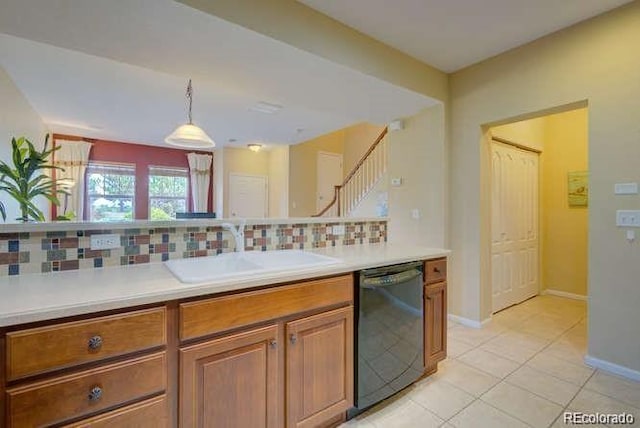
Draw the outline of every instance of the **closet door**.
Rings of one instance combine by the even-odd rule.
[[[539,248],[538,221],[539,199],[538,195],[539,173],[539,154],[496,142],[492,142],[491,150],[492,164],[491,190],[492,228],[492,294],[493,313],[538,294],[539,286],[539,267],[538,260]]]

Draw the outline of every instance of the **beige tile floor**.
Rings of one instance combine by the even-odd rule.
[[[636,423],[628,426],[640,426],[640,383],[614,376],[587,366],[583,363],[587,342],[585,302],[550,296],[539,296],[496,314],[488,325],[481,329],[474,329],[450,322],[448,332],[448,358],[440,364],[437,373],[417,383],[358,417],[343,424],[342,428],[355,427],[397,428],[404,427],[487,428],[500,427],[559,427],[566,426],[561,415],[566,411],[613,413],[627,412],[635,415]]]

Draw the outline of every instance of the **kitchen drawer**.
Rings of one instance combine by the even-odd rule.
[[[353,302],[353,280],[351,274],[336,277],[307,281],[294,284],[204,300],[180,304],[180,340],[186,340],[270,320],[298,313],[345,303]]]
[[[42,426],[60,423],[70,419],[76,418],[155,394],[164,392],[166,388],[166,353],[163,352],[73,374],[8,389],[6,393],[7,402],[8,424],[9,428]]]
[[[88,362],[160,346],[166,344],[166,307],[156,308],[73,322],[11,332],[6,335],[7,369],[7,379],[13,380],[31,375]]]
[[[432,260],[427,260],[425,263],[425,268],[424,279],[425,283],[433,283],[442,281],[446,280],[447,266],[447,260],[444,258],[440,259]]]
[[[146,400],[136,404],[128,406],[91,418],[83,420],[79,422],[64,426],[64,428],[110,428],[114,427],[121,428],[159,428],[168,427],[167,408],[167,399],[165,394],[161,396]]]

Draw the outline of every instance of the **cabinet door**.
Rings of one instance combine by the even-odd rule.
[[[425,366],[427,370],[446,358],[447,315],[446,281],[437,283],[426,285],[424,289],[424,306],[425,326],[424,330],[425,334],[424,342],[425,348]]]
[[[315,427],[346,411],[353,403],[353,356],[353,305],[287,323],[286,327],[287,341],[286,363],[287,367],[286,393],[287,427]]]
[[[278,327],[273,325],[231,335],[180,349],[180,418],[181,426],[186,428],[199,427],[264,427],[269,428],[278,426],[278,410],[280,406],[278,384],[279,373],[278,368]]]

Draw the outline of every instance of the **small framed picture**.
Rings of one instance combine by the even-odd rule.
[[[571,207],[588,207],[588,171],[568,172],[568,205]]]

